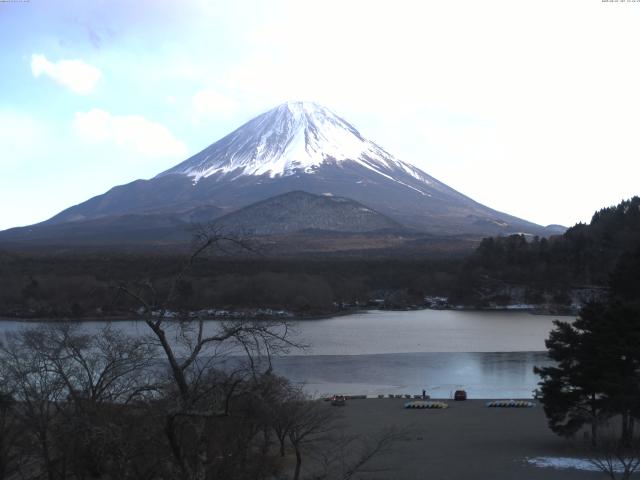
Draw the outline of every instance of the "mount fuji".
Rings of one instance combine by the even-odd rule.
[[[278,216],[279,230],[255,223],[268,222],[269,215],[251,215],[252,204],[259,202],[262,210],[285,205],[295,218],[317,218],[318,222],[306,221],[301,229],[332,231],[333,205],[340,205],[340,226],[334,230],[343,232],[350,221],[347,213],[368,210],[373,213],[365,217],[375,219],[368,223],[357,217],[358,232],[377,230],[381,224],[431,235],[464,235],[481,236],[517,233],[547,235],[558,232],[489,208],[456,191],[411,164],[398,159],[373,142],[364,138],[356,128],[327,108],[311,102],[288,102],[258,116],[190,158],[148,180],[138,180],[122,185],[65,210],[43,223],[0,233],[0,240],[64,243],[74,238],[104,237],[104,228],[111,232],[114,241],[126,242],[135,224],[135,237],[144,241],[170,241],[181,237],[177,232],[191,223],[212,221],[242,227],[246,230],[276,234],[296,232],[297,222],[287,225],[285,213]],[[313,200],[301,195],[288,196],[286,202],[277,201],[264,205],[264,200],[297,191],[342,200],[331,203]],[[351,202],[346,210],[344,201]]]

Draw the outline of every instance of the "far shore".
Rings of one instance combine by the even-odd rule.
[[[383,311],[398,312],[411,311],[442,310],[478,312],[525,312],[535,315],[548,315],[571,316],[577,315],[577,311],[573,309],[566,309],[548,306],[535,306],[508,305],[496,307],[454,306],[440,307],[423,306],[408,308],[379,308],[366,306],[345,308],[327,312],[310,313],[279,310],[285,313],[281,315],[260,314],[256,315],[246,314],[244,310],[218,309],[222,311],[230,311],[229,315],[224,316],[212,315],[201,315],[199,311],[189,313],[191,320],[219,321],[224,320],[260,320],[273,321],[277,320],[300,321],[307,321],[320,320],[356,314],[364,314],[370,311]],[[102,315],[93,315],[73,317],[65,316],[54,317],[45,315],[21,316],[0,316],[0,321],[39,322],[45,322],[49,321],[56,322],[64,321],[79,322],[90,322],[101,321],[108,322],[131,321],[143,321],[144,317],[137,313],[132,312],[128,314]],[[178,317],[176,316],[167,316],[167,321]],[[256,310],[271,310],[266,308]],[[217,310],[213,308],[206,310]]]

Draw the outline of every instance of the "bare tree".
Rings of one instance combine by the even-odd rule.
[[[212,229],[199,234],[195,249],[164,291],[151,280],[135,285],[120,285],[118,290],[139,303],[149,335],[144,338],[132,338],[109,326],[96,335],[84,335],[78,325],[66,323],[21,331],[0,345],[0,377],[5,390],[0,393],[0,480],[20,466],[19,456],[26,458],[21,478],[57,480],[95,478],[145,479],[170,478],[201,480],[220,478],[263,480],[275,478],[283,470],[278,454],[285,456],[287,440],[296,456],[294,479],[300,479],[303,455],[318,451],[335,427],[336,410],[310,398],[273,373],[271,357],[300,346],[291,340],[291,326],[286,322],[244,320],[206,323],[202,318],[192,318],[182,302],[176,302],[183,280],[198,258],[208,252],[228,251],[228,247],[243,248],[244,243]],[[392,436],[369,440],[345,436],[341,444],[358,453],[343,459],[344,450],[327,454],[329,470],[345,480],[364,470],[372,458],[385,451]],[[273,434],[278,438],[279,448],[273,448]],[[16,442],[11,435],[17,431],[20,438]],[[310,470],[321,470],[315,462]]]
[[[38,468],[45,472],[48,480],[54,480],[59,477],[59,472],[61,452],[55,438],[55,425],[60,413],[60,407],[66,398],[66,390],[63,381],[57,376],[51,374],[51,369],[45,356],[31,348],[29,344],[25,342],[23,334],[17,334],[8,338],[1,348],[3,376],[19,407],[17,411],[21,427],[30,440],[40,464]]]
[[[640,467],[640,439],[636,437],[620,439],[610,426],[607,430],[601,433],[598,445],[590,449],[589,462],[613,480],[628,480]]]
[[[205,333],[205,323],[202,318],[194,319],[181,317],[178,321],[170,322],[175,313],[170,310],[176,299],[179,286],[198,258],[210,252],[216,253],[227,252],[231,249],[252,250],[250,243],[233,235],[227,235],[215,227],[202,228],[196,232],[194,240],[195,245],[193,251],[171,282],[166,295],[161,295],[150,280],[145,280],[137,291],[127,285],[121,284],[118,289],[137,301],[142,310],[144,320],[160,346],[168,363],[176,386],[182,400],[188,404],[191,398],[193,385],[190,381],[189,374],[192,369],[201,370],[201,366],[198,362],[205,353],[215,356],[226,348],[236,348],[245,353],[253,368],[255,365],[254,358],[264,356],[269,360],[271,356],[296,345],[290,338],[290,325],[283,321],[242,321],[220,322],[217,329]]]
[[[51,372],[63,381],[70,399],[79,410],[88,405],[107,403],[126,404],[137,397],[153,390],[155,385],[147,369],[152,365],[155,354],[154,348],[143,339],[131,337],[107,324],[97,335],[80,334],[79,325],[74,323],[57,323],[52,325],[24,331],[21,335],[21,341],[29,348],[43,356]]]
[[[73,324],[54,324],[34,329],[26,329],[8,337],[0,348],[0,365],[5,388],[9,390],[15,402],[12,412],[13,418],[21,425],[21,436],[19,444],[27,458],[32,458],[29,468],[36,472],[43,471],[50,480],[67,478],[72,475],[81,478],[86,471],[94,476],[103,473],[115,456],[124,453],[118,448],[123,441],[121,433],[124,420],[130,412],[122,410],[133,398],[142,398],[153,386],[151,372],[148,367],[152,358],[148,345],[107,327],[97,337],[78,333],[78,326]]]
[[[16,402],[12,395],[5,391],[0,393],[0,480],[4,480],[9,478],[20,469],[20,453],[18,445],[22,433],[17,422],[16,407]],[[1,385],[6,385],[6,382],[0,376]]]
[[[251,246],[244,240],[212,228],[202,228],[196,233],[193,252],[185,262],[172,281],[164,295],[159,292],[151,281],[145,281],[136,289],[128,285],[121,284],[118,289],[137,301],[141,309],[144,321],[168,364],[174,396],[168,392],[173,404],[167,409],[165,432],[181,476],[188,480],[205,478],[207,466],[212,460],[208,452],[206,435],[210,435],[211,419],[221,415],[216,376],[210,374],[222,360],[232,353],[242,353],[246,360],[246,371],[251,379],[256,380],[264,373],[271,371],[271,357],[297,345],[290,339],[290,326],[287,322],[255,321],[250,320],[218,322],[213,329],[209,329],[202,318],[192,319],[187,311],[177,317],[172,309],[176,302],[179,289],[186,275],[193,267],[198,258],[209,253],[217,254],[231,250],[250,250]],[[240,383],[244,382],[244,377],[227,393],[222,414],[230,415],[229,402],[231,394]]]
[[[296,459],[295,469],[293,479],[298,480],[300,476],[302,464],[302,456],[304,449],[310,445],[319,443],[331,430],[335,428],[336,411],[322,401],[316,400],[314,401],[302,395],[297,398],[285,403],[283,406],[288,410],[290,417],[288,428],[288,438],[294,450]]]
[[[318,460],[318,464],[322,467],[320,472],[312,477],[315,480],[333,479],[338,480],[350,480],[358,474],[388,471],[386,467],[373,467],[371,464],[374,459],[391,453],[395,444],[409,433],[408,429],[402,430],[394,428],[386,428],[372,436],[348,435],[342,430],[337,436],[330,436],[321,448],[316,449],[314,455]]]
[[[300,401],[304,401],[304,396],[300,388],[292,386],[289,382],[282,378],[274,376],[272,383],[270,394],[266,396],[264,404],[266,408],[265,414],[269,428],[272,429],[278,441],[278,449],[280,457],[285,457],[286,453],[286,443],[290,432],[295,426],[297,410],[290,407],[293,405],[297,406]]]
[[[274,427],[278,436],[285,432],[294,450],[296,461],[292,479],[297,480],[302,476],[303,453],[307,452],[312,463],[308,470],[307,477],[313,480],[350,480],[358,474],[384,471],[385,469],[372,467],[372,460],[391,452],[393,445],[407,434],[409,430],[400,430],[393,428],[384,429],[371,436],[355,435],[347,435],[339,422],[341,416],[338,410],[320,400],[313,400],[299,391],[294,391],[289,399],[281,403],[280,419],[276,419]]]

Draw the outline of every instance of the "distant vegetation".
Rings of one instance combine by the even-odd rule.
[[[601,287],[607,285],[617,265],[621,268],[637,253],[640,246],[640,197],[635,197],[618,205],[597,211],[588,225],[580,223],[569,229],[562,235],[549,238],[530,238],[520,235],[484,239],[474,253],[463,264],[452,295],[454,302],[481,305],[491,302],[508,303],[514,300],[514,291],[522,302],[535,304],[549,298],[556,303],[570,302],[569,292],[577,287]]]
[[[296,313],[312,315],[330,313],[381,299],[388,305],[400,308],[422,304],[425,295],[442,294],[450,289],[460,262],[454,259],[314,258],[268,258],[256,256],[242,258],[204,257],[180,282],[178,296],[170,307],[175,310],[196,310],[210,308],[244,309],[269,308],[290,310]],[[0,315],[32,318],[129,316],[138,305],[118,293],[117,286],[123,282],[136,284],[143,289],[150,283],[158,292],[165,292],[184,258],[173,255],[147,255],[118,253],[46,254],[0,253]]]
[[[566,308],[572,303],[583,303],[604,293],[610,280],[637,297],[640,293],[636,279],[640,260],[640,198],[634,198],[595,213],[590,224],[578,224],[559,236],[544,238],[516,235],[484,239],[474,253],[465,258],[442,254],[391,256],[292,256],[272,257],[257,255],[204,257],[180,282],[179,294],[170,308],[177,311],[210,309],[284,309],[299,315],[322,315],[367,306],[402,309],[425,305],[425,296],[449,297],[451,304],[478,307],[492,307],[516,303],[536,305],[552,310]],[[0,316],[43,318],[131,317],[136,305],[118,293],[117,286],[124,282],[138,284],[141,289],[152,287],[160,293],[166,290],[183,258],[177,254],[135,253],[107,251],[55,253],[0,251]]]

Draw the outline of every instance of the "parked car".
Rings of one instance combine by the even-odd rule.
[[[462,401],[467,400],[467,394],[465,390],[456,390],[454,394],[454,400],[457,401]]]
[[[346,402],[346,400],[345,396],[341,395],[334,395],[331,399],[331,405],[338,406],[345,406]]]

